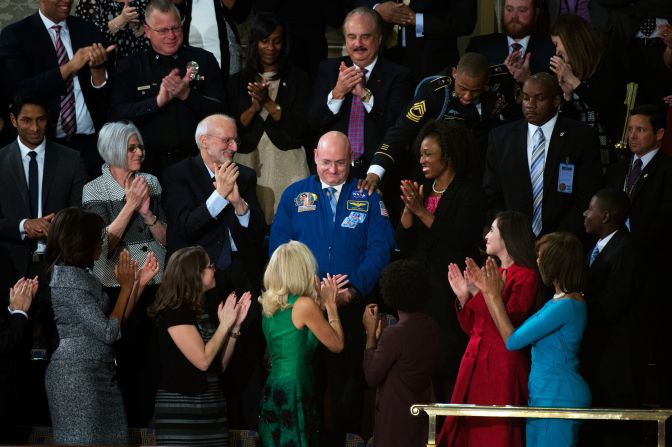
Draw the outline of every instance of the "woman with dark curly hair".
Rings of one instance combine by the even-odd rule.
[[[427,272],[420,263],[410,260],[400,260],[392,263],[382,273],[380,279],[381,294],[385,304],[397,310],[399,322],[383,330],[378,315],[377,305],[371,304],[364,310],[363,321],[367,340],[363,363],[364,374],[368,385],[377,388],[374,435],[376,445],[387,446],[421,447],[427,445],[427,420],[410,415],[409,409],[412,404],[432,401],[431,382],[439,363],[440,341],[440,330],[436,322],[424,311],[424,307],[431,294]]]
[[[231,77],[228,84],[229,107],[238,124],[238,135],[241,141],[236,156],[236,161],[255,170],[257,174],[257,196],[265,216],[267,224],[271,224],[279,200],[285,188],[295,181],[307,177],[309,172],[303,142],[307,128],[308,103],[310,95],[305,93],[309,85],[307,75],[290,64],[287,32],[282,23],[272,14],[260,13],[253,21],[250,28],[245,69]]]
[[[395,237],[402,256],[420,262],[427,271],[431,292],[426,308],[431,317],[437,321],[441,330],[441,344],[440,365],[435,382],[436,398],[440,401],[448,401],[467,339],[460,327],[452,303],[455,297],[450,288],[446,276],[448,265],[453,262],[463,267],[465,258],[477,256],[482,240],[482,229],[485,223],[486,202],[480,183],[468,175],[473,165],[474,155],[478,149],[472,135],[463,123],[457,122],[430,121],[421,130],[416,141],[419,160],[425,180],[420,184],[406,180],[401,182],[401,198],[405,207]]]

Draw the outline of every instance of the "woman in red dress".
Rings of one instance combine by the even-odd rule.
[[[448,274],[450,284],[457,297],[456,306],[461,327],[471,337],[461,362],[451,402],[458,404],[497,405],[527,405],[527,388],[530,360],[527,351],[508,351],[503,343],[481,293],[472,285],[468,274],[463,275],[456,264],[450,264]],[[485,238],[487,255],[498,257],[502,269],[506,271],[506,281],[502,295],[509,317],[515,326],[520,325],[533,311],[539,288],[534,249],[534,238],[529,221],[521,212],[506,211],[498,214]],[[438,446],[463,447],[474,446],[503,447],[518,447],[524,445],[524,419],[447,417],[438,439]]]

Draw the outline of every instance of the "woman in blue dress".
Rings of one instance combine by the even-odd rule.
[[[532,345],[532,364],[528,382],[530,406],[549,407],[589,407],[591,402],[590,390],[578,371],[578,353],[587,318],[586,307],[581,291],[584,275],[583,251],[580,241],[570,233],[552,233],[544,236],[537,242],[538,266],[544,284],[555,289],[555,294],[540,310],[529,318],[517,329],[512,325],[501,298],[501,292],[505,279],[505,271],[501,276],[493,259],[488,259],[482,270],[470,259],[467,263],[467,270],[474,283],[483,293],[487,306],[508,350],[518,350]],[[562,447],[574,446],[578,444],[579,421],[551,419],[528,419],[526,425],[527,446]]]

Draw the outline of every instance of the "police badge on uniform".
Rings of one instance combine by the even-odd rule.
[[[316,194],[311,192],[302,192],[295,197],[294,202],[298,212],[312,211],[316,211],[316,203],[318,198]]]

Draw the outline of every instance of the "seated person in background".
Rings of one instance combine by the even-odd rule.
[[[28,312],[38,287],[37,277],[32,280],[21,277],[9,291],[9,299],[7,303],[4,293],[0,304],[0,403],[0,443],[7,444],[24,444],[27,440],[25,435],[21,433],[17,423],[19,419],[17,412],[17,407],[23,391],[20,376],[23,372],[17,365],[26,362],[24,346],[30,345],[31,337]],[[6,290],[3,286],[0,291]]]
[[[77,445],[100,444],[128,444],[128,426],[121,395],[117,381],[112,345],[121,337],[121,328],[127,320],[145,286],[158,271],[159,267],[151,253],[147,255],[143,268],[138,272],[138,261],[132,261],[127,250],[121,253],[114,273],[120,286],[119,295],[114,305],[103,290],[101,282],[88,268],[101,254],[104,225],[102,218],[96,214],[72,207],[60,211],[54,218],[47,242],[46,261],[50,266],[50,286],[55,319],[60,341],[46,370],[45,380],[55,444]],[[112,310],[108,317],[107,312],[112,305]]]
[[[551,37],[556,49],[555,55],[550,59],[550,69],[556,76],[563,94],[563,101],[560,109],[563,115],[577,120],[595,128],[598,133],[601,151],[601,160],[604,167],[615,161],[614,145],[620,137],[624,117],[623,100],[625,96],[625,80],[620,69],[612,64],[603,50],[596,34],[588,22],[576,15],[561,15],[551,27]]]
[[[507,312],[501,295],[508,274],[499,271],[494,259],[488,259],[483,270],[471,260],[467,260],[467,270],[470,281],[483,294],[487,308],[508,350],[515,351],[531,346],[532,364],[528,382],[529,396],[529,406],[552,407],[589,407],[592,401],[589,387],[578,372],[579,363],[577,357],[587,318],[586,305],[582,294],[584,277],[583,248],[578,238],[572,234],[555,232],[545,235],[536,244],[539,270],[544,284],[554,289],[555,293],[539,311],[526,320],[516,329]],[[578,426],[583,422],[576,420],[548,419],[529,418],[526,423],[526,446],[531,447],[570,447],[578,444]]]
[[[425,310],[439,324],[441,340],[441,351],[437,375],[434,379],[435,399],[441,403],[449,400],[467,339],[458,322],[457,315],[452,306],[447,306],[446,302],[454,302],[455,297],[448,283],[446,273],[449,264],[454,263],[464,269],[464,259],[470,257],[477,258],[482,241],[482,230],[485,223],[486,201],[480,181],[470,178],[469,174],[476,146],[475,140],[463,122],[455,120],[446,122],[432,120],[423,127],[416,141],[417,153],[425,180],[420,184],[405,179],[401,184],[401,196],[404,206],[400,223],[397,227],[395,239],[402,257],[416,260],[426,269],[429,279],[430,293]]]
[[[309,97],[304,90],[309,83],[306,73],[291,64],[288,54],[288,36],[284,26],[273,14],[261,13],[254,18],[250,28],[246,64],[241,72],[229,78],[227,96],[232,116],[236,118],[240,143],[235,158],[237,162],[254,170],[257,175],[257,197],[268,225],[272,222],[277,204],[284,189],[292,183],[309,175],[305,149],[303,143],[308,127],[306,116],[308,112]]]
[[[469,41],[466,51],[483,54],[488,60],[490,67],[490,85],[492,90],[501,92],[506,97],[507,103],[519,105],[521,100],[520,96],[522,83],[532,74],[543,71],[549,71],[549,62],[555,51],[552,43],[548,36],[539,31],[540,4],[541,0],[504,0],[503,8],[500,25],[502,32],[472,37]],[[520,107],[513,107],[506,119],[517,119],[521,117]]]
[[[120,253],[127,249],[132,259],[140,262],[151,252],[159,265],[159,270],[144,293],[125,329],[125,336],[115,345],[115,351],[120,385],[130,426],[145,427],[153,415],[153,393],[154,379],[150,372],[151,324],[146,314],[147,305],[154,300],[156,287],[161,281],[165,259],[166,231],[166,217],[161,206],[161,187],[156,177],[139,171],[145,154],[142,137],[135,126],[128,122],[112,122],[104,125],[98,135],[98,150],[105,163],[102,167],[102,175],[86,184],[83,189],[82,208],[97,214],[103,219],[106,226],[101,256],[94,264],[93,272],[100,280],[108,296],[115,301],[121,289],[114,275],[114,269]]]
[[[180,15],[172,0],[151,0],[145,11],[145,34],[150,44],[148,51],[128,57],[119,61],[117,73],[112,86],[110,117],[115,120],[127,119],[135,123],[143,134],[147,149],[146,171],[159,177],[167,167],[196,153],[197,149],[193,136],[198,122],[206,116],[224,111],[224,87],[220,71],[214,56],[205,50],[184,44]],[[190,67],[194,61],[198,67]]]
[[[634,312],[637,307],[637,277],[639,262],[634,244],[625,223],[629,212],[630,204],[627,194],[620,189],[606,188],[595,193],[588,208],[584,213],[586,232],[599,238],[586,260],[588,271],[585,290],[588,320],[580,351],[580,369],[590,387],[595,407],[629,408],[638,404],[634,398],[634,375],[635,325]],[[582,445],[610,447],[637,445],[636,439],[632,438],[632,427],[621,423],[596,422],[587,422],[582,437]]]
[[[371,304],[364,309],[363,322],[367,337],[363,363],[364,375],[369,386],[377,387],[374,438],[375,445],[388,446],[421,447],[427,444],[427,417],[414,417],[408,410],[413,403],[433,401],[432,378],[438,369],[440,358],[440,331],[436,322],[426,313],[422,311],[431,293],[427,272],[421,264],[410,260],[399,260],[389,265],[383,272],[380,279],[381,292],[384,302],[398,312],[399,320],[395,325],[382,329],[377,305]]]
[[[385,172],[393,167],[400,156],[413,141],[424,124],[431,119],[444,120],[463,120],[474,134],[478,144],[474,174],[481,176],[489,129],[499,123],[499,116],[505,108],[506,101],[503,95],[488,91],[489,71],[487,59],[478,53],[464,53],[456,68],[447,67],[442,74],[425,79],[416,87],[414,99],[404,108],[394,125],[388,129],[372,159],[366,175],[366,186],[370,192],[376,189]]]
[[[144,35],[142,20],[149,0],[79,0],[76,7],[76,15],[95,24],[100,30],[108,43],[116,45],[115,56],[116,60],[130,55],[144,52],[147,48],[148,42]]]
[[[204,293],[215,286],[215,268],[205,250],[200,247],[186,247],[177,251],[171,256],[155,301],[149,308],[149,314],[156,322],[161,371],[155,405],[156,431],[156,442],[160,445],[228,445],[228,435],[227,406],[217,373],[226,369],[232,356],[241,328],[250,306],[251,295],[246,291],[238,301],[233,291],[217,308],[217,320],[205,313]]]
[[[336,297],[338,293],[336,277],[328,275],[320,284],[317,275],[317,263],[309,248],[303,243],[292,241],[281,245],[273,252],[264,276],[264,291],[259,301],[263,308],[263,330],[267,343],[272,368],[264,389],[259,428],[260,439],[265,446],[318,446],[320,423],[313,368],[313,358],[316,348],[321,344],[331,352],[339,353],[344,349],[345,337],[339,317]],[[327,316],[326,320],[322,309],[326,310]]]

